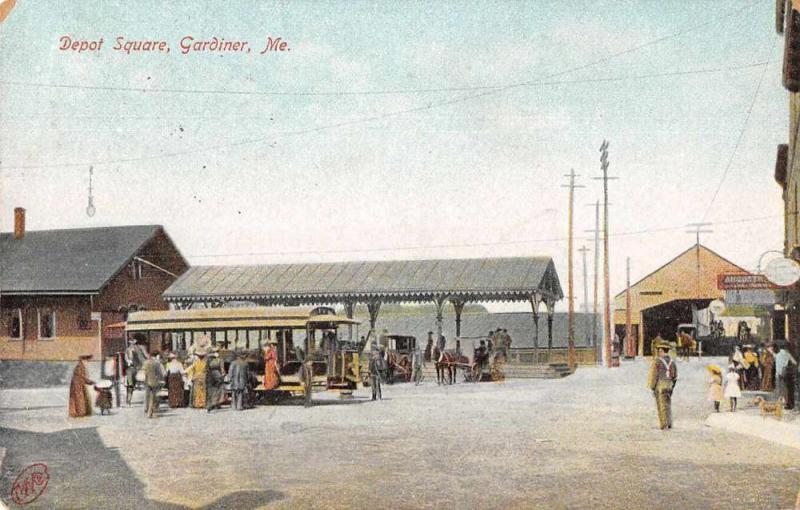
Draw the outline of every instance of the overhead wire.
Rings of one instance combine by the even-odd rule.
[[[353,253],[372,253],[385,252],[461,248],[473,248],[516,245],[544,242],[561,242],[566,241],[568,237],[551,237],[553,238],[524,239],[509,241],[499,241],[475,243],[423,245],[377,248],[326,250],[277,251],[230,253],[204,254],[188,254],[187,258],[220,258],[293,255],[311,255]],[[609,237],[625,237],[664,232],[681,230],[685,228],[685,224],[680,226],[660,227],[611,233]],[[781,215],[770,215],[757,217],[743,218],[714,223],[716,225],[735,225],[755,222],[782,217]],[[592,240],[593,236],[576,236],[575,240]]]
[[[769,67],[768,63],[764,66],[758,82],[755,91],[747,109],[745,117],[740,130],[718,183],[704,212],[701,221],[705,222],[724,184],[735,159],[737,153],[745,134],[763,83]],[[772,43],[772,50],[774,46],[776,39]]]

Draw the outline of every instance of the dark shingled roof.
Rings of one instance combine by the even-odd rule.
[[[191,268],[170,286],[163,295],[167,300],[182,301],[255,299],[269,301],[293,300],[299,303],[336,303],[344,298],[357,300],[380,299],[385,302],[424,300],[446,296],[467,298],[471,301],[523,300],[533,292],[554,300],[562,299],[563,295],[552,259],[548,257],[514,257],[507,258],[378,261],[364,262],[286,264],[238,266],[196,266]]]
[[[144,225],[77,229],[26,231],[23,239],[17,240],[12,233],[0,234],[0,290],[3,294],[54,293],[72,293],[97,292],[130,261],[140,248],[163,228],[157,225]]]

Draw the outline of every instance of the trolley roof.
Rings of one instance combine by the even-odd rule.
[[[339,324],[358,324],[358,321],[334,314],[314,314],[314,307],[243,307],[241,308],[221,308],[133,312],[129,314],[126,326],[126,331],[185,331],[194,330],[203,331],[229,329],[303,328],[310,324],[332,323]]]

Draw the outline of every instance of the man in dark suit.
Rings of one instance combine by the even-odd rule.
[[[236,358],[231,365],[229,369],[229,374],[231,389],[233,396],[233,406],[235,410],[239,411],[244,409],[244,402],[248,387],[250,376],[249,366],[246,360],[246,355],[243,351],[239,351]]]

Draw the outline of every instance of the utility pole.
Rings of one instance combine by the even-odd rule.
[[[626,323],[625,336],[627,345],[626,346],[626,356],[631,357],[635,357],[636,354],[638,341],[635,344],[632,335],[632,322],[631,299],[630,268],[630,257],[627,257],[626,264]]]
[[[573,264],[573,221],[574,199],[574,192],[575,188],[584,186],[575,184],[575,178],[579,176],[575,174],[574,169],[571,169],[569,174],[564,175],[569,178],[569,183],[561,186],[569,188],[568,225],[568,365],[570,370],[574,370],[575,366],[574,320],[574,287]]]
[[[600,221],[600,203],[598,199],[594,204],[588,204],[595,207],[595,229],[586,231],[594,233],[594,260],[593,283],[593,299],[592,332],[592,346],[597,348],[597,325],[599,298],[599,288],[598,284],[599,270],[599,247]]]
[[[586,255],[589,250],[586,246],[582,246],[578,251],[581,253],[582,257],[583,283],[583,305],[582,309],[584,314],[589,315],[588,288],[587,261],[587,255]],[[585,339],[588,345],[590,341],[590,337],[588,334]]]
[[[609,237],[608,196],[608,181],[616,178],[614,177],[608,177],[608,170],[609,165],[608,156],[608,152],[609,142],[604,140],[599,150],[601,154],[600,160],[603,176],[592,178],[603,181],[604,210],[603,219],[604,282],[604,307],[603,354],[604,362],[607,367],[611,367],[611,348],[612,334],[611,330],[612,326],[610,291]]]
[[[697,223],[690,223],[685,226],[689,229],[685,233],[696,234],[696,247],[697,269],[699,273],[700,267],[700,234],[707,233],[714,233],[709,227],[713,224],[709,222],[699,222]]]

